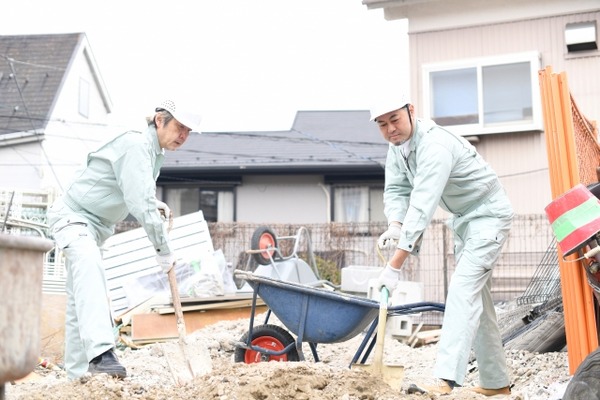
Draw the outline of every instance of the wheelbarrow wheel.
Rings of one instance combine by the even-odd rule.
[[[279,326],[270,324],[256,326],[252,331],[252,337],[251,344],[272,351],[281,351],[291,344],[296,342],[289,332]],[[299,361],[299,356],[296,348],[294,345],[288,352],[278,356],[265,354],[254,350],[241,347],[237,347],[234,354],[234,361],[237,362],[253,363],[273,361],[291,361],[289,362]],[[248,342],[249,332],[246,332],[239,341],[244,343]]]
[[[274,232],[268,226],[261,226],[255,230],[251,239],[251,250],[259,250],[274,249],[268,251],[252,254],[253,257],[256,262],[261,265],[269,265],[271,262],[271,258],[274,258],[276,254],[275,250],[278,245],[277,238]]]

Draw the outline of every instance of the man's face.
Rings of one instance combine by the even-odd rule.
[[[175,150],[182,146],[189,136],[191,129],[182,124],[174,118],[172,119],[165,125],[163,116],[158,115],[156,119],[157,133],[160,147],[169,150]]]
[[[400,145],[409,139],[412,135],[413,126],[412,125],[412,114],[414,110],[413,106],[409,103],[408,109],[405,107],[382,115],[376,118],[375,120],[385,140],[397,146]],[[409,119],[409,112],[411,116]]]

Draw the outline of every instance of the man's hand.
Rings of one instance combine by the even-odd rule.
[[[156,255],[156,260],[158,264],[161,268],[164,273],[167,274],[173,267],[175,263],[176,259],[175,255],[172,251],[171,253],[164,255]]]
[[[391,294],[396,287],[399,281],[400,275],[400,269],[396,269],[392,267],[388,262],[383,270],[377,279],[376,287],[379,291],[380,289],[385,286]]]
[[[401,232],[401,224],[395,223],[391,223],[388,228],[379,238],[377,244],[380,249],[386,249],[395,247],[397,243],[400,238]]]
[[[171,211],[167,204],[157,199],[156,201],[157,207],[157,208],[163,219],[165,221],[169,220],[171,217]]]

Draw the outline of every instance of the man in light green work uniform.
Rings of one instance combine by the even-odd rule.
[[[396,247],[394,252],[378,279],[378,287],[386,286],[390,292],[397,286],[400,271],[409,254],[418,254],[420,240],[438,206],[453,214],[448,223],[454,233],[456,268],[450,282],[438,351],[433,377],[409,386],[408,392],[445,394],[464,384],[470,353],[473,347],[479,370],[480,386],[469,389],[488,396],[510,394],[509,379],[502,342],[491,293],[492,272],[510,230],[513,216],[512,207],[496,174],[467,140],[437,125],[432,121],[415,118],[413,105],[406,99],[396,98],[371,110],[371,120],[376,122],[383,136],[390,144],[386,161],[384,199],[384,211],[388,221],[388,230],[381,235],[377,243],[380,248]]]
[[[171,214],[166,204],[156,199],[156,180],[163,162],[165,150],[175,150],[183,145],[192,131],[198,132],[201,117],[196,109],[171,99],[163,102],[156,108],[153,118],[148,118],[148,129],[144,132],[130,131],[122,134],[88,155],[86,164],[63,194],[48,210],[48,220],[55,242],[65,255],[67,276],[66,287],[67,299],[64,364],[69,378],[74,379],[87,373],[103,373],[122,378],[126,376],[126,370],[120,363],[114,352],[115,338],[100,247],[107,238],[113,234],[116,223],[125,219],[129,213],[141,224],[156,251],[156,261],[166,274],[173,266],[176,258],[170,245],[165,225],[160,213],[167,217]]]

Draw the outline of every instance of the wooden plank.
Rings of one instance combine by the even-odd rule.
[[[227,294],[219,296],[195,297],[181,297],[181,301],[183,305],[190,303],[196,304],[197,303],[210,303],[231,301],[240,300],[252,299],[253,295],[253,292],[241,292],[241,291],[234,294]]]
[[[437,329],[435,330],[431,330],[418,332],[411,343],[411,347],[427,345],[428,344],[435,343],[439,341],[441,336],[441,329]]]
[[[196,311],[218,309],[227,309],[243,307],[251,307],[252,301],[251,299],[244,299],[242,300],[210,303],[206,304],[199,304],[182,306],[183,311]],[[159,314],[169,314],[174,312],[174,308],[171,306],[162,306],[158,307],[152,307],[153,311]],[[257,305],[263,305],[265,304],[261,299],[257,299]]]
[[[178,335],[175,314],[161,314],[151,313],[149,314],[138,314],[132,315],[131,322],[131,338],[133,342],[137,344],[148,343],[177,339]],[[238,307],[238,308],[183,312],[186,329],[186,333],[190,334],[197,330],[221,321],[230,320],[235,320],[249,318],[251,313],[251,307]],[[256,313],[261,313],[266,311],[266,306],[261,306],[256,308]]]
[[[138,314],[148,313],[151,311],[151,307],[156,304],[159,299],[164,296],[154,296],[143,302],[129,309],[125,312],[115,318],[115,323],[118,325],[130,325],[131,321],[133,315]]]

